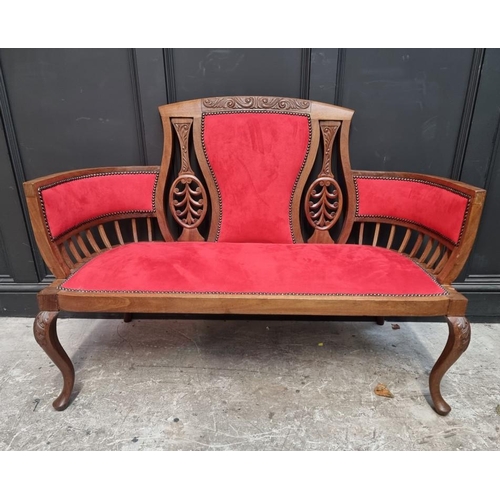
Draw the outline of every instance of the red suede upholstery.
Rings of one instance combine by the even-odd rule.
[[[44,212],[51,236],[53,240],[68,231],[88,221],[115,213],[154,212],[154,188],[157,177],[157,173],[129,172],[128,173],[82,176],[41,189],[41,196]]]
[[[192,243],[143,242],[116,247],[99,255],[87,263],[64,283],[60,288],[84,291],[122,292],[168,292],[276,294],[316,294],[414,296],[445,295],[445,291],[420,267],[407,257],[396,252],[376,247],[352,245],[287,244]]]
[[[468,204],[468,197],[457,192],[438,185],[401,179],[371,178],[355,177],[355,182],[357,198],[357,216],[374,216],[405,220],[436,232],[453,243],[458,244]]]
[[[305,160],[310,136],[308,117],[304,116],[275,113],[241,113],[209,115],[204,116],[203,141],[208,160],[219,187],[222,205],[222,217],[218,242],[252,242],[289,243],[293,241],[289,217],[289,207],[295,181]]]

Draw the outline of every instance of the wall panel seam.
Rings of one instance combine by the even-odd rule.
[[[168,104],[175,102],[177,100],[176,96],[175,75],[174,56],[172,48],[164,48],[163,51],[164,65],[165,73],[166,95],[166,99]]]
[[[146,145],[146,138],[144,124],[140,87],[137,63],[136,54],[136,49],[128,49],[129,58],[130,74],[131,79],[133,100],[136,122],[136,127],[138,138],[138,143],[141,159],[144,165],[148,165],[148,159]]]
[[[23,184],[26,180],[25,172],[20,153],[19,145],[15,129],[6,87],[1,60],[0,62],[0,116],[3,123],[8,151],[16,185],[18,197],[20,201],[24,223],[26,228],[36,272],[39,280],[43,279],[46,274],[45,266],[41,257],[37,251],[35,240],[29,217],[26,199],[24,195]]]
[[[450,174],[450,178],[460,180],[462,176],[462,172],[465,159],[466,151],[474,113],[475,105],[479,88],[481,74],[481,70],[484,58],[485,49],[474,49],[464,104],[454,156]]]

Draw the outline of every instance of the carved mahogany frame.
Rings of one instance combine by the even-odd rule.
[[[165,137],[161,171],[157,191],[157,206],[162,207],[167,204],[165,199],[167,182],[171,174],[173,151],[175,146],[173,130],[180,119],[192,122],[192,133],[178,139],[182,157],[184,149],[192,142],[198,163],[208,189],[211,205],[211,219],[207,241],[216,241],[219,233],[222,215],[222,201],[216,177],[211,169],[203,141],[203,116],[209,114],[242,113],[248,112],[259,113],[274,113],[293,114],[308,117],[310,122],[310,138],[304,163],[297,178],[290,199],[290,220],[292,240],[296,242],[304,242],[300,223],[301,199],[316,158],[321,139],[330,143],[325,149],[322,172],[324,173],[331,161],[333,142],[340,127],[340,138],[339,145],[341,164],[348,189],[348,197],[353,195],[348,143],[350,122],[353,114],[352,110],[318,102],[288,98],[252,96],[242,97],[238,96],[201,99],[161,106],[160,113],[162,119]],[[158,211],[158,220],[165,241],[174,241],[173,236],[168,224],[166,213]],[[199,240],[199,232],[187,231],[183,223],[182,241]],[[328,230],[321,228],[322,233],[321,240],[328,241]],[[330,169],[327,174],[329,182],[337,184]],[[330,228],[338,221],[342,207],[329,227]],[[348,236],[349,226],[345,225],[343,230]],[[336,131],[328,138],[328,130]]]
[[[57,339],[56,322],[58,311],[101,312],[124,312],[128,321],[132,312],[153,313],[248,314],[374,316],[379,323],[382,316],[448,316],[449,340],[430,375],[430,388],[436,411],[444,415],[451,410],[440,394],[440,382],[445,373],[466,349],[470,339],[470,326],[465,317],[467,299],[450,286],[463,267],[474,242],[484,201],[485,191],[457,181],[420,174],[386,172],[352,171],[349,156],[349,132],[353,110],[313,101],[289,98],[256,96],[202,98],[159,107],[164,129],[164,147],[161,167],[112,167],[81,170],[52,175],[26,182],[24,187],[36,240],[43,258],[57,279],[38,294],[40,312],[35,321],[34,330],[36,340],[63,373],[64,389],[54,403],[56,409],[62,410],[68,405],[74,381],[74,368]],[[157,220],[163,239],[168,242],[174,241],[168,222],[166,206],[182,229],[179,241],[199,241],[203,239],[198,228],[210,212],[208,241],[216,241],[220,223],[221,201],[216,179],[212,176],[202,141],[203,113],[273,112],[305,115],[309,116],[311,133],[308,153],[290,199],[291,230],[297,242],[303,242],[300,221],[300,210],[314,230],[310,243],[334,243],[329,232],[345,209],[343,224],[338,241],[345,244],[357,226],[358,244],[366,244],[365,225],[374,225],[373,238],[367,244],[378,245],[382,225],[389,225],[390,231],[386,247],[408,255],[434,277],[448,294],[420,297],[293,295],[206,294],[196,293],[179,294],[78,292],[59,288],[65,279],[97,254],[113,247],[106,224],[112,223],[118,244],[125,244],[120,225],[124,221],[132,223],[133,241],[139,241],[138,221],[146,220],[148,242],[154,239],[153,223]],[[53,239],[45,221],[43,201],[38,192],[48,186],[89,175],[94,176],[133,172],[154,172],[158,174],[153,213],[113,213],[88,221]],[[410,180],[435,184],[466,196],[469,201],[459,242],[455,244],[429,229],[404,220],[362,216],[356,212],[356,177],[378,177]],[[333,147],[336,137],[347,196],[343,196],[331,169]],[[170,187],[166,184],[171,175],[174,140],[179,141],[181,168]],[[321,171],[316,179],[309,179],[321,141],[324,146]],[[189,152],[192,143],[207,190],[191,166]],[[395,236],[398,226],[406,230],[402,243],[395,247]],[[94,234],[99,234],[100,244]]]

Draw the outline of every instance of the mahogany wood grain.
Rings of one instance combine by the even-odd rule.
[[[446,315],[449,308],[449,300],[448,296],[422,297],[388,297],[366,296],[299,296],[199,294],[193,293],[188,294],[106,293],[99,292],[85,293],[60,290],[57,295],[59,309],[77,312],[141,312],[145,313],[234,314],[316,315],[369,316],[433,316]]]
[[[447,320],[449,327],[449,336],[445,348],[435,364],[430,375],[429,384],[431,397],[435,407],[436,412],[441,415],[447,415],[451,410],[451,406],[442,398],[440,386],[442,378],[449,369],[465,351],[469,345],[471,332],[469,321],[464,317],[458,316],[448,316]]]
[[[69,405],[72,390],[74,385],[75,373],[73,365],[70,359],[62,347],[59,341],[56,330],[56,324],[58,312],[50,311],[40,311],[34,321],[34,335],[37,342],[40,346],[59,369],[63,377],[63,390],[53,403],[53,407],[58,411],[62,411]]]
[[[343,199],[342,192],[338,183],[335,179],[332,170],[332,155],[333,145],[338,131],[341,125],[340,121],[320,121],[320,126],[323,143],[323,157],[321,170],[316,179],[310,186],[304,199],[304,208],[307,220],[314,229],[314,233],[308,241],[310,243],[334,243],[329,232],[338,220],[342,212],[343,204]],[[302,187],[297,190],[300,196],[302,192]],[[302,176],[306,179],[306,174]]]

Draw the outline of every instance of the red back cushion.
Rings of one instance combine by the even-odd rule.
[[[307,157],[311,132],[308,115],[297,115],[267,112],[231,112],[224,114],[206,114],[203,118],[202,139],[206,156],[219,191],[221,212],[217,240],[227,242],[294,243],[291,225],[291,201],[295,184]]]
[[[42,187],[40,193],[44,213],[50,236],[54,239],[85,223],[110,215],[120,213],[143,213],[154,212],[154,190],[158,174],[154,172],[145,172],[125,172],[83,175]]]
[[[404,220],[429,229],[455,244],[459,242],[469,202],[468,196],[445,186],[424,181],[394,178],[385,178],[354,176],[357,202],[356,209],[356,216],[365,217],[384,217],[394,220]]]

